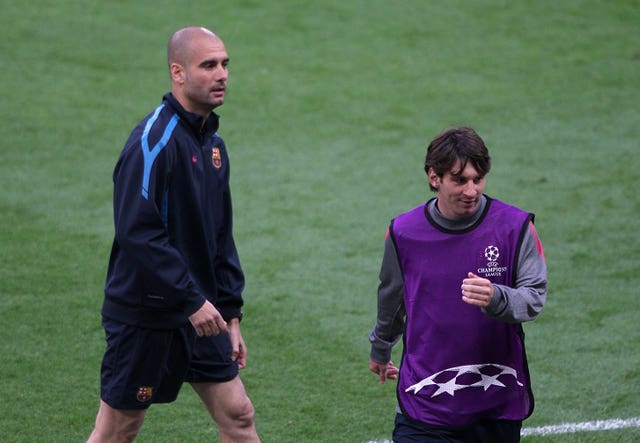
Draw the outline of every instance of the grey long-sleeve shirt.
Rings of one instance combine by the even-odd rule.
[[[540,243],[532,224],[530,229],[526,232],[518,258],[518,266],[515,287],[494,284],[494,295],[490,305],[481,310],[488,316],[510,323],[520,323],[534,320],[545,305],[547,289],[547,271],[544,257],[538,249]],[[392,348],[402,336],[404,330],[405,314],[403,299],[403,278],[395,246],[390,236],[386,236],[383,259],[379,276],[380,282],[378,289],[378,312],[376,325],[370,334],[371,350],[370,358],[379,363],[386,363],[390,360]],[[486,199],[483,195],[478,209],[471,217],[461,220],[446,219],[437,208],[435,199],[430,202],[428,209],[436,223],[447,229],[462,230],[470,226],[478,220],[486,205]]]

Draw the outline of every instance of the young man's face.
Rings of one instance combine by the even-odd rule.
[[[438,208],[444,217],[454,220],[465,218],[471,215],[477,209],[486,184],[486,178],[480,175],[469,161],[463,171],[460,170],[460,163],[458,160],[452,169],[444,174],[442,178],[438,177],[436,173],[431,168],[428,175],[431,185],[438,189]]]

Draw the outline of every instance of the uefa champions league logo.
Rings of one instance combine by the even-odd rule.
[[[484,253],[485,258],[489,261],[488,266],[492,266],[491,263],[496,263],[500,255],[498,247],[493,245],[490,245],[485,248]]]
[[[456,391],[472,388],[481,388],[486,392],[491,386],[495,386],[499,388],[506,388],[506,385],[500,379],[505,380],[504,377],[513,377],[519,387],[524,385],[518,380],[517,371],[513,368],[504,365],[492,363],[484,363],[486,364],[467,365],[448,368],[434,374],[407,388],[405,392],[413,391],[414,395],[424,388],[433,385],[438,387],[430,397],[433,398],[445,393],[454,398]],[[445,377],[448,373],[450,377]]]
[[[487,260],[486,267],[479,267],[476,273],[486,278],[491,277],[498,277],[502,276],[502,273],[507,271],[507,266],[500,266],[498,260],[500,257],[500,251],[498,247],[494,245],[489,245],[484,249],[483,256]]]

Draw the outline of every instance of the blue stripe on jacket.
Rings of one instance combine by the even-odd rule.
[[[141,140],[141,147],[144,159],[144,168],[142,186],[142,196],[146,199],[148,199],[148,191],[152,166],[155,160],[164,147],[166,146],[178,122],[179,118],[177,114],[174,114],[167,125],[161,138],[152,149],[149,149],[149,144],[148,135],[153,125],[156,121],[160,112],[164,107],[166,105],[163,104],[158,106],[147,122]]]

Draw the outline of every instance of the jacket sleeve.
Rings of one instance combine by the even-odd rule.
[[[529,228],[525,233],[517,262],[517,271],[515,287],[494,284],[494,296],[491,302],[484,311],[488,316],[510,323],[520,323],[534,320],[542,310],[546,301],[547,289],[547,271],[543,249],[532,222],[529,222]]]
[[[377,308],[377,319],[376,324],[369,336],[371,347],[370,359],[383,364],[390,361],[392,348],[402,336],[404,328],[405,316],[405,310],[403,298],[403,289],[404,285],[400,266],[394,243],[391,237],[388,233],[385,240],[384,253],[379,276],[380,282],[378,287]]]
[[[170,150],[172,141],[153,158],[144,154],[139,135],[134,132],[125,146],[114,171],[114,209],[115,239],[122,251],[126,253],[136,268],[136,272],[142,273],[149,290],[162,299],[173,309],[180,309],[188,316],[198,310],[204,303],[206,299],[198,290],[190,275],[184,259],[176,248],[170,244],[161,209],[167,190],[170,167]]]
[[[215,270],[218,287],[218,295],[215,305],[225,320],[227,321],[233,318],[242,318],[242,313],[243,299],[242,294],[245,284],[245,279],[237,250],[233,236],[233,223],[231,194],[228,186],[224,196],[225,215],[226,213],[225,228],[221,232],[218,240],[219,252],[217,257]]]

